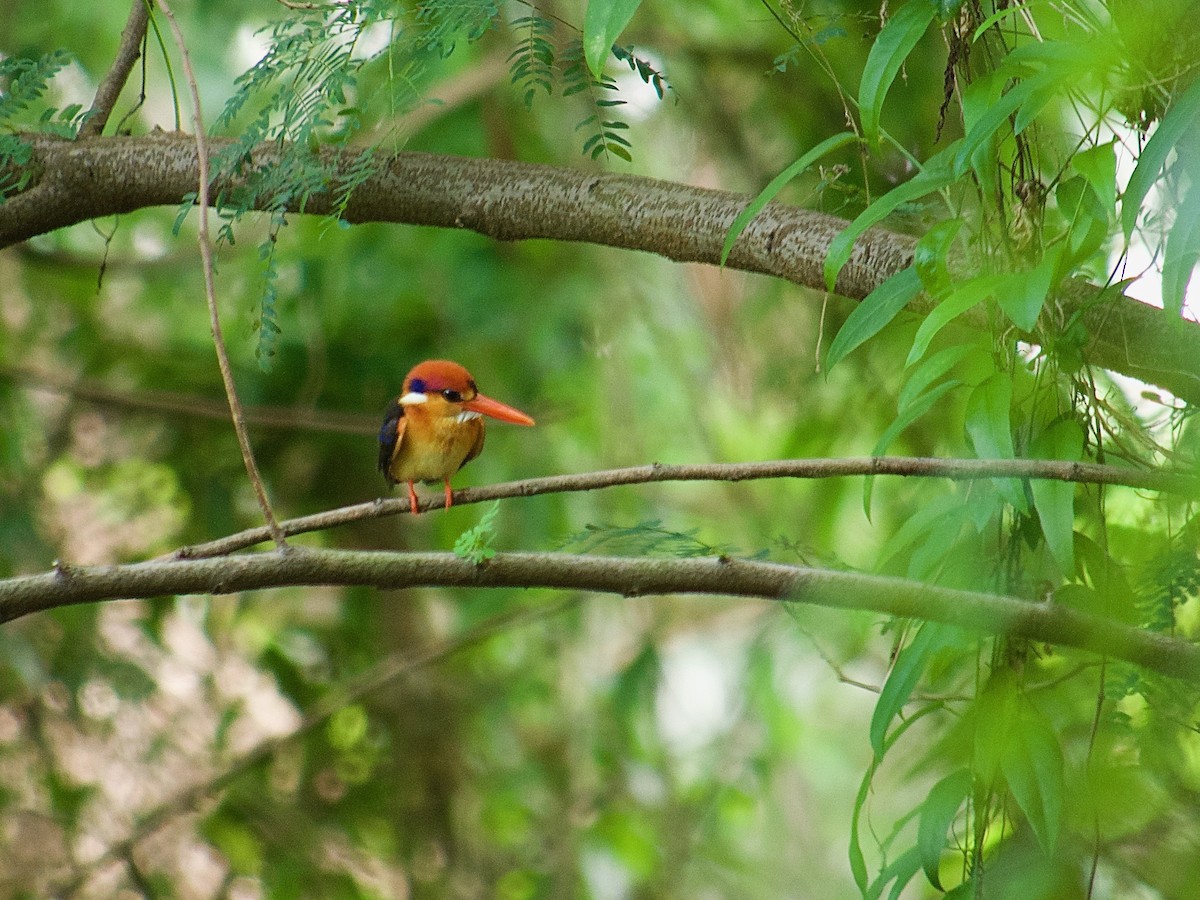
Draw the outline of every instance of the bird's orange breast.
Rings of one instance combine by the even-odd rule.
[[[391,478],[398,482],[409,481],[436,481],[448,478],[479,453],[483,444],[485,429],[482,419],[476,414],[466,414],[451,416],[431,416],[418,406],[408,408],[403,419],[402,432],[388,471]]]

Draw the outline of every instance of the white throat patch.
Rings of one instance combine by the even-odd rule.
[[[480,412],[470,411],[462,411],[455,416],[455,421],[461,423],[465,423],[481,417]]]

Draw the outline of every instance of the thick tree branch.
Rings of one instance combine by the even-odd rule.
[[[139,58],[141,45],[146,35],[149,18],[148,0],[132,0],[130,12],[122,34],[117,56],[100,84],[92,106],[79,132],[79,138],[97,137],[102,134],[133,67]]]
[[[884,475],[974,480],[998,477],[1017,477],[1124,486],[1200,497],[1200,477],[1184,474],[1130,469],[1117,466],[1047,460],[988,460],[894,457],[829,458],[802,459],[726,464],[678,465],[658,464],[530,479],[454,491],[453,503],[457,506],[508,498],[557,493],[590,491],[615,486],[676,481],[742,481],[785,478],[808,479]],[[289,536],[411,511],[408,498],[375,500],[280,522],[281,529]],[[172,557],[179,559],[221,556],[256,545],[272,537],[266,528],[258,527],[177,551]],[[423,510],[441,509],[441,494],[422,503]]]
[[[127,857],[137,845],[177,816],[194,811],[201,802],[227,787],[251,769],[274,756],[279,750],[322,725],[336,712],[406,678],[416,672],[483,643],[495,636],[508,633],[527,624],[548,619],[577,604],[578,598],[572,597],[554,604],[498,615],[456,637],[420,653],[392,654],[380,660],[363,673],[344,684],[333,688],[310,707],[296,727],[287,733],[266,739],[222,769],[220,773],[184,788],[140,817],[132,833],[109,847],[103,854],[87,863],[69,883],[63,884],[54,895],[71,897],[82,888],[89,877],[111,862]]]
[[[55,607],[112,599],[184,594],[222,594],[282,586],[357,585],[388,589],[436,586],[473,587],[535,587],[637,595],[706,594],[785,600],[941,622],[985,633],[1002,634],[1110,655],[1173,677],[1200,682],[1200,648],[1180,639],[1146,631],[1049,603],[927,585],[902,579],[727,558],[661,559],[518,553],[500,554],[480,566],[448,553],[405,553],[292,549],[289,553],[272,552],[216,559],[143,563],[119,566],[76,568],[62,566],[50,573],[0,581],[0,622]]]
[[[343,217],[350,222],[388,222],[470,229],[503,241],[539,238],[586,242],[656,253],[677,261],[718,263],[725,233],[749,200],[748,196],[630,175],[601,174],[511,161],[405,153],[379,160],[380,168],[356,189]],[[69,142],[38,135],[27,136],[36,153],[31,188],[0,203],[0,247],[92,218],[159,205],[175,205],[196,188],[199,164],[192,137],[158,133],[139,137],[115,137]],[[1098,288],[1076,286],[1058,301],[1063,319],[1080,312],[1092,338],[1086,353],[1091,363],[1156,384],[1189,401],[1200,404],[1200,326],[1121,296],[1097,303]],[[775,276],[817,290],[823,290],[823,264],[830,242],[848,223],[834,216],[772,203],[751,223],[729,256],[729,267]],[[837,292],[858,300],[911,261],[914,239],[874,228],[863,235],[838,280]],[[349,168],[361,151],[328,148],[322,152],[332,169]],[[306,198],[306,212],[325,214],[332,210],[333,192]],[[254,166],[276,165],[280,148],[266,145],[251,155]],[[209,152],[217,152],[230,142],[212,139]],[[924,298],[912,306],[918,314],[930,308]],[[270,206],[270,197],[259,197],[257,206]]]

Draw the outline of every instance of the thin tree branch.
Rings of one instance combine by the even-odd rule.
[[[189,419],[201,418],[230,424],[229,402],[198,395],[171,391],[126,391],[114,389],[96,380],[66,377],[44,370],[25,367],[0,365],[0,378],[8,378],[22,383],[30,389],[60,394],[91,403],[124,410],[153,412]],[[352,435],[373,436],[378,433],[378,416],[307,408],[264,405],[242,406],[244,419],[251,426],[311,432],[328,432]]]
[[[140,49],[146,35],[149,18],[148,0],[132,0],[130,12],[122,33],[118,51],[112,65],[99,86],[92,106],[78,132],[78,138],[96,137],[102,134],[130,74],[141,53]]]
[[[585,242],[656,253],[676,261],[719,264],[724,238],[733,220],[751,200],[748,196],[631,175],[606,174],[504,160],[405,153],[377,157],[379,168],[357,187],[344,210],[335,210],[337,191],[303,196],[304,212],[321,215],[337,211],[349,222],[390,222],[470,229],[500,240],[548,239]],[[198,164],[195,142],[184,135],[159,133],[135,137],[112,137],[70,142],[44,135],[23,135],[34,151],[29,189],[0,203],[0,247],[92,218],[159,205],[178,205],[197,186]],[[1117,294],[1096,303],[1100,288],[1076,282],[1057,301],[1057,313],[1064,322],[1078,314],[1091,337],[1085,351],[1088,362],[1155,384],[1192,403],[1200,404],[1200,325]],[[772,202],[752,221],[733,248],[726,266],[785,279],[823,292],[823,266],[831,241],[849,224],[842,218]],[[860,237],[837,282],[837,293],[860,301],[882,282],[911,263],[914,239],[875,228]],[[323,148],[321,158],[331,171],[348,170],[362,158],[360,148]],[[252,168],[276,166],[286,149],[273,144],[260,146],[247,160]],[[965,315],[963,323],[987,327],[983,310]],[[273,196],[258,196],[253,201],[255,208],[277,208]],[[921,296],[909,308],[922,315],[933,302]],[[229,139],[210,139],[210,153],[230,145]],[[299,212],[299,196],[288,209]],[[232,190],[233,182],[216,185]]]
[[[166,18],[180,53],[185,77],[192,99],[194,138],[198,162],[198,178],[197,199],[199,207],[198,239],[202,261],[205,295],[208,307],[213,341],[234,427],[247,473],[271,536],[281,551],[287,548],[286,539],[276,519],[254,456],[222,332],[215,291],[215,277],[208,216],[210,204],[210,161],[203,122],[199,90],[185,40],[167,0],[155,0]]]
[[[0,581],[0,622],[47,609],[105,600],[187,594],[223,594],[285,586],[369,586],[389,590],[417,587],[533,587],[615,593],[627,596],[674,594],[708,594],[792,601],[941,622],[984,633],[1001,634],[1109,655],[1172,677],[1200,682],[1200,647],[1178,638],[1150,632],[1051,603],[929,585],[896,578],[721,557],[681,559],[608,557],[550,553],[502,553],[479,565],[449,553],[409,553],[292,549],[289,553],[271,552],[215,559],[149,562],[107,567],[59,567],[48,573]]]
[[[453,494],[453,505],[458,506],[509,498],[596,490],[610,487],[658,482],[699,481],[743,481],[784,478],[810,479],[861,476],[894,476],[944,478],[957,481],[1010,477],[1125,486],[1192,497],[1200,496],[1200,477],[1189,474],[1131,469],[1118,466],[1048,460],[990,460],[901,457],[860,457],[831,459],[800,459],[726,464],[674,465],[657,464],[531,479],[457,490]],[[288,520],[279,525],[288,536],[411,511],[408,498],[380,499]],[[173,558],[200,558],[226,555],[271,539],[268,530],[259,527],[175,551]],[[423,510],[442,509],[442,498],[420,502]]]
[[[72,896],[83,887],[89,875],[111,862],[127,857],[138,844],[177,816],[193,811],[202,801],[227,787],[248,771],[275,755],[280,749],[324,724],[335,712],[405,678],[415,672],[479,645],[495,636],[532,623],[552,618],[580,602],[577,596],[548,605],[498,615],[435,647],[414,655],[394,653],[384,658],[347,684],[336,687],[316,701],[295,728],[287,733],[266,739],[231,763],[215,776],[186,788],[140,817],[132,833],[83,867],[70,883],[58,888],[55,895]]]

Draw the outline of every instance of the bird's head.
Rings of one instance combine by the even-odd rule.
[[[398,403],[407,411],[419,409],[425,415],[435,418],[454,418],[464,422],[483,414],[510,423],[530,426],[535,424],[532,418],[516,409],[479,393],[475,381],[467,370],[459,364],[445,360],[428,360],[417,365],[406,376]]]

